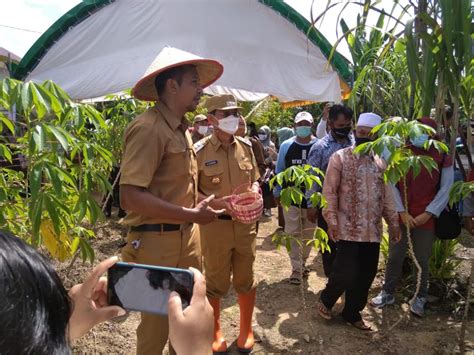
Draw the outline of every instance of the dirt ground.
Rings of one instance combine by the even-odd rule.
[[[270,238],[277,230],[276,217],[261,221],[258,237],[255,270],[258,281],[256,309],[253,322],[257,343],[254,349],[255,354],[410,354],[451,354],[459,352],[458,345],[463,307],[460,295],[459,301],[448,305],[437,297],[428,305],[426,315],[422,320],[409,315],[407,302],[410,294],[406,293],[397,299],[396,304],[383,310],[374,309],[369,306],[363,312],[366,320],[376,329],[372,332],[362,332],[345,324],[342,320],[337,318],[328,322],[316,316],[315,305],[325,284],[320,257],[313,251],[308,262],[312,272],[302,287],[289,284],[287,280],[290,272],[290,264],[284,248],[277,251]],[[135,330],[139,322],[139,315],[133,312],[124,322],[107,322],[96,327],[87,335],[75,344],[73,350],[75,354],[133,354],[135,350]],[[119,245],[123,242],[124,232],[114,219],[97,228],[97,239],[93,242],[97,261],[118,253]],[[235,342],[238,335],[238,324],[239,312],[234,291],[223,300],[222,320],[224,333],[230,346],[230,353],[237,353]],[[68,287],[82,280],[90,269],[90,265],[76,261],[67,276],[68,264],[56,265]],[[465,261],[460,269],[459,283],[452,286],[465,296],[469,265]],[[466,348],[470,353],[474,353],[474,317],[471,313],[466,334]],[[383,265],[381,256],[381,267],[371,290],[371,296],[380,290],[383,274]],[[335,307],[336,312],[342,310],[342,299]],[[465,246],[474,247],[470,239]]]

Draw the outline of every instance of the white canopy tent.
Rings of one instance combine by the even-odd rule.
[[[239,99],[247,101],[259,100],[268,95],[273,95],[284,101],[339,101],[341,97],[341,78],[351,76],[346,60],[336,52],[332,65],[328,65],[327,57],[331,49],[329,43],[298,13],[280,0],[94,0],[88,0],[76,6],[55,23],[31,48],[14,73],[20,79],[39,81],[52,80],[59,84],[76,100],[94,98],[131,88],[142,76],[152,61],[166,45],[184,50],[205,58],[216,59],[224,65],[224,75],[206,92],[212,94],[226,92],[231,92]]]

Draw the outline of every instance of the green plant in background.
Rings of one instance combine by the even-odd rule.
[[[456,181],[453,185],[450,191],[449,196],[449,204],[452,205],[466,198],[472,193],[474,192],[474,181],[465,182],[461,181]]]
[[[276,183],[282,187],[280,194],[280,202],[284,209],[288,209],[291,205],[301,206],[302,202],[305,197],[305,191],[309,191],[314,183],[322,187],[321,179],[324,175],[321,170],[308,165],[303,166],[292,166],[273,177],[270,181],[270,188],[273,189]],[[291,251],[291,242],[294,241],[301,247],[304,242],[307,246],[312,245],[317,250],[321,250],[321,252],[330,251],[330,247],[328,244],[328,237],[325,231],[319,227],[314,230],[313,239],[296,238],[285,233],[275,234],[271,239],[279,248],[282,244],[289,251]],[[311,202],[312,206],[322,208],[326,206],[326,201],[321,192],[315,192],[308,198]],[[303,230],[303,226],[300,224],[300,230]]]
[[[150,108],[150,103],[133,99],[130,95],[130,90],[126,90],[123,95],[111,95],[105,97],[105,102],[97,104],[97,108],[102,114],[105,121],[105,125],[97,128],[93,133],[92,138],[103,147],[111,152],[114,158],[114,164],[119,165],[122,154],[123,146],[123,139],[124,133],[129,123],[138,115]]]
[[[252,122],[258,127],[265,125],[269,126],[272,131],[282,127],[292,127],[294,123],[293,121],[294,115],[296,111],[293,109],[283,109],[279,101],[271,98],[267,98],[252,105],[248,104],[244,104],[244,108],[243,115],[246,117],[247,123]]]
[[[471,0],[463,0],[454,1],[446,0],[422,0],[415,12],[415,16],[406,23],[405,34],[407,53],[407,63],[412,83],[412,87],[416,87],[416,91],[412,92],[412,101],[411,116],[419,117],[429,115],[434,103],[436,110],[436,117],[440,120],[445,117],[444,105],[447,98],[451,101],[453,109],[452,132],[454,132],[450,144],[450,151],[454,155],[455,145],[459,122],[461,104],[466,117],[471,117],[472,93],[472,27]]]
[[[25,83],[7,78],[0,83],[0,106],[11,112],[16,112],[16,121],[14,125],[5,115],[0,113],[1,128],[4,133],[0,147],[0,154],[4,161],[0,170],[0,228],[8,230],[35,246],[43,246],[56,258],[64,260],[80,249],[83,260],[93,260],[94,252],[90,246],[89,239],[95,235],[89,226],[95,223],[104,215],[94,197],[95,193],[108,191],[110,187],[107,177],[113,162],[113,154],[95,139],[94,133],[108,127],[100,114],[93,106],[73,102],[63,90],[52,82],[48,81],[41,84],[30,82]]]
[[[429,262],[429,267],[430,275],[433,279],[443,281],[450,279],[454,276],[456,270],[459,266],[462,260],[454,260],[452,257],[454,256],[459,243],[457,239],[449,240],[441,240],[437,239],[433,246],[432,255]]]
[[[377,0],[365,0],[357,3],[328,1],[325,11],[314,21],[315,25],[335,5],[339,4],[343,7],[338,14],[339,24],[343,32],[336,42],[329,60],[339,44],[344,40],[349,48],[353,65],[354,81],[349,103],[357,114],[364,111],[375,111],[386,117],[395,116],[407,117],[411,119],[430,115],[431,109],[435,106],[435,116],[441,129],[440,123],[444,120],[449,125],[447,129],[451,131],[450,151],[453,156],[460,118],[470,119],[472,115],[472,89],[474,81],[474,73],[472,55],[472,16],[470,0],[419,0],[402,6],[400,2],[395,1],[390,11],[386,12]],[[361,10],[355,27],[349,29],[342,15],[350,3],[360,5]],[[453,107],[453,119],[447,122],[444,108],[447,103]],[[366,23],[370,13],[378,14],[378,21],[374,27]],[[391,20],[393,27],[383,26],[386,20]],[[471,135],[471,125],[467,124],[467,137]],[[395,18],[394,11],[398,8],[400,15]]]
[[[397,2],[394,2],[389,13],[376,7],[377,1],[366,0],[360,3],[354,3],[348,2],[341,4],[342,8],[337,17],[342,34],[335,43],[330,58],[334,54],[339,44],[343,41],[347,44],[351,57],[354,81],[348,103],[353,109],[356,116],[362,112],[376,112],[384,116],[398,116],[407,117],[410,88],[410,79],[407,69],[404,41],[399,39],[401,35],[397,26],[403,25],[402,18],[407,15],[410,5],[403,6]],[[354,27],[350,28],[342,17],[349,4],[357,4],[361,5],[361,11],[357,16],[357,21]],[[328,1],[325,11],[314,21],[315,25],[338,2]],[[378,13],[377,23],[373,27],[366,22],[370,13]],[[400,11],[398,17],[393,16],[398,7]]]

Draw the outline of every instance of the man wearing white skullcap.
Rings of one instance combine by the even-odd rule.
[[[345,292],[345,306],[342,312],[344,320],[362,330],[371,330],[370,326],[365,323],[360,314],[367,302],[368,293],[377,271],[380,243],[382,232],[382,216],[389,226],[389,235],[393,242],[397,242],[400,238],[399,222],[391,190],[383,181],[383,175],[386,165],[380,157],[369,154],[365,155],[354,154],[355,146],[372,141],[376,138],[372,133],[373,128],[381,123],[381,117],[373,113],[362,113],[358,119],[355,135],[355,145],[335,152],[330,159],[323,187],[323,194],[327,201],[327,206],[323,211],[323,215],[328,225],[328,234],[330,239],[337,243],[337,254],[326,287],[321,294],[318,312],[322,318],[332,319],[331,310],[341,295]]]

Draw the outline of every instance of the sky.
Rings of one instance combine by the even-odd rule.
[[[79,3],[79,0],[0,0],[0,41],[0,46],[22,57],[39,37],[46,30],[59,18],[70,9]],[[334,44],[342,34],[337,22],[338,15],[343,8],[345,1],[336,1],[340,4],[330,9],[323,18],[315,25],[330,43]],[[313,11],[313,18],[317,17],[326,9],[327,0],[284,0],[309,20],[311,19],[311,8]],[[356,25],[356,14],[362,10],[358,4],[349,4],[345,9],[342,16],[351,28]],[[394,0],[379,0],[377,7],[390,12],[394,4]],[[347,46],[342,42],[336,49],[349,59],[350,55]],[[368,18],[368,24],[375,25],[378,15],[374,14]],[[401,12],[401,6],[397,6],[394,16],[398,16]],[[404,22],[409,18],[405,15]],[[408,2],[400,0],[401,4]]]

